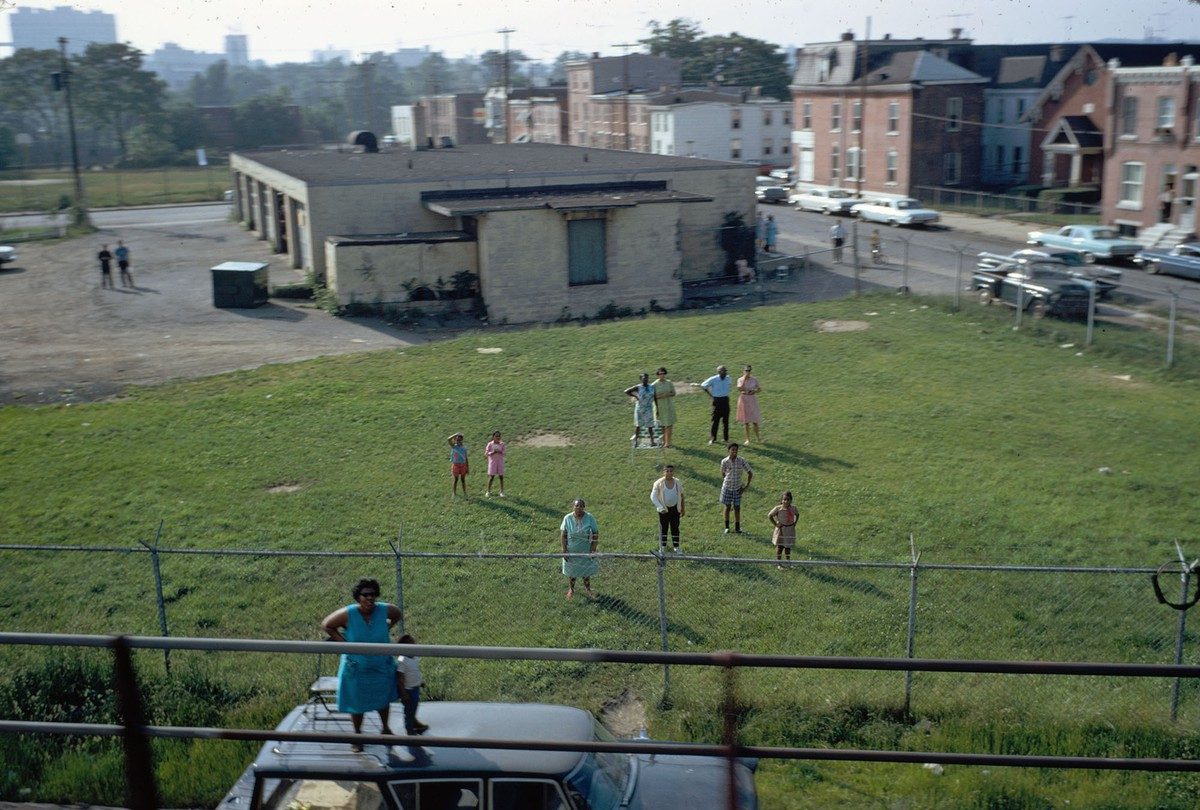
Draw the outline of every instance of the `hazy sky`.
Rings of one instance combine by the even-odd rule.
[[[1099,39],[1118,37],[1140,39],[1148,33],[1167,38],[1200,40],[1200,6],[1181,0],[907,0],[525,0],[332,0],[322,3],[301,0],[0,0],[0,11],[19,6],[42,8],[67,5],[83,10],[101,10],[117,15],[117,37],[149,53],[169,41],[193,50],[221,52],[224,34],[247,34],[251,58],[268,62],[307,61],[313,50],[328,47],[350,51],[353,58],[369,52],[427,45],[453,58],[502,47],[498,28],[511,27],[510,46],[538,59],[551,59],[564,50],[620,54],[615,45],[645,37],[649,20],[665,21],[682,15],[696,21],[709,34],[739,33],[788,46],[833,39],[849,28],[861,36],[869,15],[872,37],[945,37],[951,27],[961,27],[978,43],[997,43]],[[8,23],[0,27],[0,38],[7,42]]]

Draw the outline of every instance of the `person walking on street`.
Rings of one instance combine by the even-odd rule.
[[[729,514],[732,506],[735,519],[735,533],[742,533],[740,525],[740,508],[742,495],[749,486],[753,476],[752,468],[745,459],[739,458],[739,445],[734,442],[728,444],[728,456],[721,461],[720,469],[722,482],[719,499],[724,506],[724,533],[729,534]],[[745,473],[745,484],[742,483],[742,473]]]
[[[681,553],[680,540],[680,520],[685,514],[684,492],[681,482],[674,477],[674,465],[668,464],[664,468],[664,475],[655,481],[652,487],[650,498],[658,512],[660,528],[659,536],[660,544],[660,551],[665,552],[667,548],[667,535],[670,530],[674,553]]]
[[[129,270],[130,264],[130,252],[127,246],[125,246],[122,240],[118,240],[118,245],[115,251],[115,255],[118,265],[122,286],[126,286],[131,288],[135,287],[131,274]]]
[[[114,286],[111,273],[111,264],[113,257],[106,243],[97,255],[100,264],[101,276],[102,274],[101,283],[102,288],[114,289]]]
[[[777,236],[778,227],[773,215],[768,215],[765,229],[765,252],[772,253],[775,251],[775,244]]]
[[[701,383],[701,387],[710,398],[712,405],[712,410],[709,445],[715,444],[717,436],[718,424],[723,422],[723,440],[727,443],[729,439],[729,423],[730,407],[729,398],[732,382],[724,365],[719,365],[716,370],[717,374],[708,378]]]
[[[845,242],[846,232],[844,226],[839,222],[835,222],[829,232],[833,250],[833,261],[838,264],[842,263],[842,248]]]

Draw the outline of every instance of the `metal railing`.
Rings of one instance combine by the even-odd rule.
[[[893,751],[878,749],[831,749],[741,745],[738,741],[738,705],[735,674],[742,668],[814,669],[1028,675],[1060,675],[1138,678],[1200,678],[1200,665],[1183,665],[857,657],[758,655],[733,652],[699,653],[342,643],[337,648],[349,654],[406,654],[434,658],[547,661],[709,667],[721,669],[723,731],[721,745],[645,742],[538,742],[527,740],[395,735],[368,735],[148,725],[132,655],[134,649],[265,652],[291,654],[328,652],[328,643],[255,639],[221,639],[70,635],[0,632],[0,646],[11,645],[106,648],[113,652],[119,724],[101,724],[0,720],[0,732],[23,734],[78,734],[121,737],[124,751],[128,807],[137,810],[159,807],[150,740],[156,738],[357,743],[545,751],[613,752],[637,754],[681,754],[724,757],[728,764],[726,808],[738,810],[736,768],[741,757],[811,760],[917,763],[1110,770],[1200,772],[1200,761],[1193,759],[985,754],[944,751]]]

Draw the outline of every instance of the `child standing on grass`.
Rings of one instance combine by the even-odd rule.
[[[464,438],[462,433],[455,433],[449,437],[452,480],[452,497],[456,496],[460,480],[464,498],[469,498],[466,479],[469,471],[468,462],[468,451],[464,444]]]
[[[774,527],[772,541],[776,548],[776,555],[778,567],[782,568],[782,558],[791,559],[791,551],[795,541],[798,512],[793,503],[792,491],[785,491],[781,497],[780,503],[768,513],[768,519]]]
[[[419,721],[416,716],[420,701],[420,688],[423,684],[418,657],[413,655],[399,655],[397,659],[397,669],[396,676],[398,691],[403,708],[406,733],[417,736],[428,730],[429,726]],[[415,644],[414,637],[405,633],[397,642],[401,644]]]
[[[485,455],[487,459],[487,469],[488,479],[485,496],[490,498],[494,478],[499,477],[500,484],[499,497],[504,498],[505,453],[506,447],[502,440],[500,431],[494,431],[491,440],[485,447]]]

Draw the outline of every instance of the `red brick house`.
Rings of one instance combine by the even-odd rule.
[[[952,186],[974,182],[980,175],[981,131],[974,123],[982,120],[986,79],[950,60],[969,52],[971,41],[956,37],[949,40],[876,40],[865,44],[846,33],[839,42],[808,45],[797,54],[797,67],[791,87],[794,101],[793,150],[797,181],[864,191],[919,195],[922,186]],[[865,82],[861,71],[865,55],[867,63]]]
[[[1111,130],[1106,149],[1102,199],[1104,221],[1120,226],[1126,233],[1136,233],[1149,243],[1176,243],[1200,231],[1196,215],[1196,199],[1200,186],[1200,69],[1195,63],[1200,47],[1193,44],[1187,51],[1169,53],[1160,66],[1124,67],[1115,57],[1107,66],[1111,104]]]

